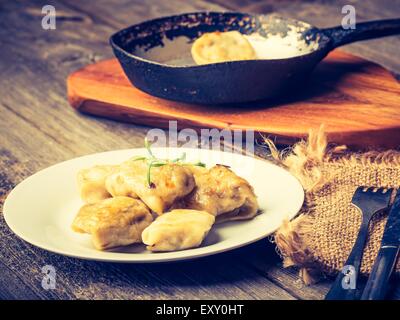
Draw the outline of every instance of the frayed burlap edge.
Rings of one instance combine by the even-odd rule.
[[[307,140],[303,140],[297,143],[288,151],[279,152],[273,142],[265,137],[265,145],[269,148],[271,156],[281,165],[291,172],[301,183],[305,191],[305,201],[303,207],[296,218],[290,221],[285,221],[275,234],[273,239],[282,258],[284,267],[298,267],[300,276],[305,284],[312,284],[324,277],[326,270],[325,266],[316,260],[308,249],[306,234],[312,231],[314,213],[314,205],[310,194],[319,191],[330,183],[335,175],[335,167],[361,165],[370,166],[384,166],[393,167],[400,166],[400,152],[393,150],[383,152],[371,151],[364,153],[352,153],[346,152],[346,146],[336,146],[329,148],[323,125],[317,130],[310,130]],[[330,166],[329,174],[321,169],[324,164]]]

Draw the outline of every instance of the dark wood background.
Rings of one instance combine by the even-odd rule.
[[[358,20],[400,17],[400,0],[330,1],[319,0],[309,1],[282,0],[278,1],[178,0],[121,0],[79,1],[69,0],[47,1],[27,1],[19,0],[0,2],[0,206],[10,190],[20,181],[37,171],[55,163],[85,154],[109,150],[142,146],[144,135],[149,128],[90,117],[75,112],[67,103],[65,91],[65,79],[70,72],[89,63],[113,56],[107,41],[110,34],[123,27],[157,16],[200,10],[233,10],[249,12],[267,12],[274,11],[324,27],[341,24],[341,5],[352,4],[356,7]],[[115,264],[84,261],[55,255],[34,247],[18,239],[8,228],[0,214],[0,299],[170,299],[322,299],[331,284],[330,279],[309,287],[302,285],[296,270],[283,268],[272,244],[265,240],[232,252],[188,262],[148,265]],[[400,73],[399,36],[347,46],[346,50],[379,63],[395,73]],[[57,11],[57,29],[45,31],[41,27],[41,7],[46,4],[53,4]],[[42,276],[41,267],[52,264],[57,270],[57,289],[45,291],[41,286]],[[400,297],[400,286],[396,286],[390,298]]]

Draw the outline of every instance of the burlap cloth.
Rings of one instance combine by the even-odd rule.
[[[296,266],[300,268],[300,274],[305,283],[311,283],[328,274],[334,274],[341,270],[354,244],[361,222],[361,213],[350,204],[354,192],[358,186],[387,187],[400,187],[400,151],[370,152],[359,154],[347,152],[344,146],[328,148],[325,134],[322,127],[318,132],[311,132],[307,141],[302,141],[293,146],[289,151],[279,152],[270,140],[265,141],[273,157],[299,179],[306,193],[305,202],[301,211],[297,217],[291,221],[286,221],[274,236],[274,240],[284,260],[284,266]],[[370,227],[370,235],[364,252],[361,270],[363,274],[369,274],[380,245],[387,216],[383,214],[374,218]],[[400,262],[398,262],[396,272],[400,271]]]

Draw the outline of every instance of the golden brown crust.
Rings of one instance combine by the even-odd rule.
[[[107,189],[116,195],[128,195],[129,196],[133,194],[140,198],[151,210],[159,215],[168,210],[176,201],[190,193],[196,185],[191,171],[188,167],[171,163],[158,167],[151,167],[151,187],[149,187],[147,179],[148,166],[148,162],[143,160],[128,160],[122,164],[117,172],[106,179]],[[119,190],[123,190],[121,194],[115,191]]]
[[[106,178],[113,173],[117,166],[109,165],[97,165],[90,168],[80,170],[77,176],[78,186],[82,200],[87,203],[94,203],[101,200],[111,197],[111,194],[106,190],[105,183]]]
[[[195,178],[196,186],[193,192],[188,195],[179,205],[186,208],[206,211],[218,217],[217,220],[219,222],[231,220],[240,220],[252,218],[257,214],[258,208],[257,200],[252,187],[246,180],[236,175],[233,171],[226,167],[221,165],[217,165],[205,171],[200,171],[194,174]]]
[[[215,63],[227,61],[232,61],[256,59],[256,54],[253,48],[247,39],[242,34],[237,31],[230,31],[228,32],[215,32],[203,34],[201,37],[196,40],[192,46],[191,52],[194,60],[199,65],[211,63]]]
[[[148,227],[143,231],[142,236],[143,242],[147,245],[147,249],[151,251],[174,251],[198,247],[199,247],[211,228],[215,220],[214,216],[204,211],[177,209],[166,213],[160,216]]]
[[[102,250],[118,246],[141,242],[141,233],[153,220],[151,213],[144,203],[139,200],[127,197],[117,197],[103,200],[94,204],[86,204],[80,209],[72,225],[73,231],[92,234],[92,239],[94,244],[97,249]]]

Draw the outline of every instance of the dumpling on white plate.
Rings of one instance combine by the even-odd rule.
[[[227,167],[222,165],[217,165],[207,170],[199,170],[193,171],[195,179],[196,187],[193,192],[177,205],[185,208],[206,211],[216,216],[217,222],[236,220],[241,220],[253,218],[257,213],[259,208],[254,190],[246,180],[238,176],[231,170]]]
[[[105,183],[106,178],[112,173],[113,173],[117,166],[109,165],[97,165],[90,168],[80,170],[77,176],[78,186],[82,200],[87,203],[94,203],[101,200],[111,197],[111,194],[106,190]]]
[[[121,164],[117,171],[106,179],[106,189],[114,196],[124,195],[125,196],[136,196],[142,200],[150,209],[158,215],[160,215],[166,211],[172,206],[174,202],[184,197],[192,191],[195,185],[192,172],[188,167],[177,164],[171,163],[156,167],[152,167],[150,171],[150,186],[148,182],[148,173],[149,163],[144,160],[138,160],[132,159]]]
[[[142,232],[142,241],[147,245],[147,249],[151,251],[175,251],[192,248],[200,246],[206,236],[214,223],[216,217],[204,211],[177,209],[166,213],[156,218],[156,220]]]
[[[72,229],[77,232],[91,234],[93,243],[96,249],[103,250],[135,243],[141,243],[141,235],[143,230],[152,223],[153,218],[149,210],[143,202],[137,199],[126,197],[116,197],[103,200],[93,204],[87,204],[82,206],[74,220],[72,225]]]
[[[121,196],[125,196],[134,198],[138,198],[138,196],[131,186],[129,182],[129,178],[133,173],[126,174],[125,171],[120,168],[112,174],[108,176],[105,182],[105,187],[107,191],[112,197]]]

